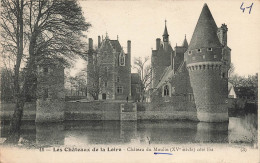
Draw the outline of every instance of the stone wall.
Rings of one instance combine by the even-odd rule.
[[[124,103],[126,104],[121,104],[120,107],[120,120],[123,121],[135,120],[136,122],[137,118],[137,104],[135,103]]]
[[[15,103],[1,103],[0,106],[0,120],[11,120],[12,117],[14,112],[15,106],[16,106]],[[24,108],[22,120],[35,120],[36,114],[35,116],[36,110],[36,103],[34,102],[30,102],[32,103],[25,103]]]
[[[53,111],[58,108],[61,109],[60,103],[56,105],[49,107],[46,111],[46,106],[42,111],[38,106],[37,121],[45,121],[51,118],[51,119],[78,120],[118,120],[122,117],[120,107],[123,104],[131,105],[136,104],[137,111],[132,111],[133,107],[128,107],[124,109],[124,116],[126,120],[128,116],[132,120],[136,119],[141,120],[158,119],[162,120],[164,119],[168,120],[177,119],[186,119],[193,120],[197,121],[195,105],[191,103],[187,104],[181,103],[177,105],[174,103],[169,103],[166,105],[154,105],[151,103],[130,103],[120,102],[98,101],[91,102],[65,102],[64,106],[64,110],[59,110]],[[24,109],[24,113],[23,120],[36,120],[36,103],[26,103]],[[12,116],[15,106],[15,104],[1,104],[1,120],[10,120]],[[53,112],[48,112],[48,110],[52,110]],[[59,106],[55,108],[54,106]],[[132,115],[125,115],[130,114]]]
[[[120,120],[120,103],[105,101],[94,101],[92,102],[66,102],[65,107],[65,120]]]
[[[167,102],[167,105],[163,103],[161,106],[158,102],[155,106],[154,103],[139,103],[137,104],[138,110],[137,115],[137,119],[148,120],[167,120],[186,119],[191,120],[198,121],[197,116],[197,111],[194,103],[189,103],[183,102],[177,103],[171,102]]]
[[[40,100],[38,99],[36,103],[36,115],[35,122],[61,122],[65,120],[64,117],[64,109],[65,105],[64,101],[58,100]]]

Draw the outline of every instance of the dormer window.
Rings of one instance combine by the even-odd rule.
[[[125,66],[125,57],[124,53],[121,53],[119,57],[119,60],[120,66]]]
[[[212,48],[207,48],[207,51],[212,51]]]
[[[197,49],[197,52],[201,52],[201,49]]]

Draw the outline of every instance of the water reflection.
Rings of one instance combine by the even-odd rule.
[[[44,123],[38,124],[37,122],[36,129],[36,144],[39,145],[64,145],[64,127],[63,123]]]
[[[228,142],[228,127],[229,123],[211,123],[199,122],[197,125],[197,129],[196,140],[201,143],[209,142],[220,143],[224,143]]]
[[[257,115],[249,115],[239,118],[231,117],[228,123],[210,123],[187,121],[118,121],[67,121],[63,123],[54,123],[36,124],[33,122],[23,122],[21,138],[32,144],[39,146],[76,145],[101,144],[129,144],[133,143],[144,144],[156,144],[187,143],[248,143],[252,144],[257,143]],[[1,123],[1,137],[7,137],[9,123]]]
[[[230,143],[237,143],[244,142],[248,143],[257,144],[258,140],[258,134],[257,129],[258,131],[258,126],[257,115],[255,114],[248,114],[242,118],[232,117],[230,118],[229,129],[229,136],[228,138]]]

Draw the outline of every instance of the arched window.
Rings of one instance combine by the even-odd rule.
[[[120,66],[125,66],[125,56],[122,52],[119,57],[119,60]]]
[[[169,87],[170,86],[166,85],[165,84],[164,89],[163,95],[165,96],[169,96]]]

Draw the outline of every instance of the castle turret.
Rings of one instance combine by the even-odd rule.
[[[191,84],[193,90],[197,112],[197,116],[200,121],[211,122],[219,122],[228,121],[228,112],[226,102],[228,95],[228,82],[226,77],[222,75],[221,68],[223,64],[222,59],[222,54],[223,46],[220,42],[217,33],[218,29],[209,9],[206,3],[203,8],[194,31],[190,44],[187,51],[185,53],[185,59],[189,72]]]
[[[169,42],[169,36],[166,23],[167,22],[165,19],[165,27],[164,32],[162,36],[163,36],[163,39],[164,49],[167,50]]]
[[[182,45],[183,47],[188,48],[188,43],[186,38],[186,34],[185,37],[185,38]]]
[[[163,35],[162,34],[163,40],[163,46],[161,43],[161,39],[159,38],[156,39],[156,50],[152,50],[151,64],[152,68],[152,88],[155,88],[160,81],[161,78],[164,71],[167,67],[171,65],[172,60],[172,56],[173,50],[170,44],[169,43],[169,36],[166,24],[166,19],[165,22],[165,27]]]

